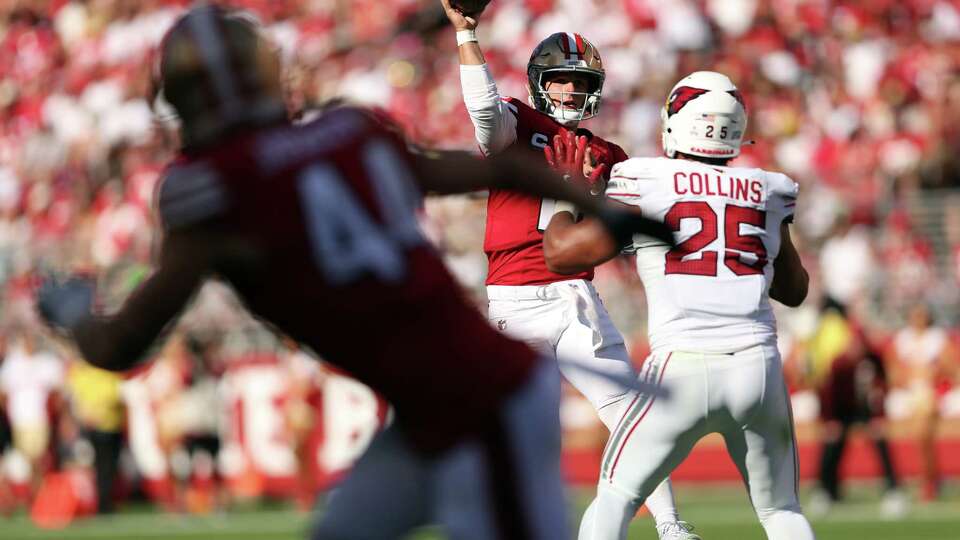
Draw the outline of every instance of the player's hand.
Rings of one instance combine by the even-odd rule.
[[[609,206],[607,210],[597,215],[598,219],[602,222],[613,237],[618,247],[623,248],[633,243],[633,235],[638,234],[657,239],[672,247],[675,243],[673,231],[662,222],[643,217],[639,212],[631,210],[625,207],[621,208]]]
[[[590,191],[595,195],[599,195],[605,192],[610,173],[612,157],[609,147],[604,144],[596,144],[592,141],[587,145],[584,167],[584,175],[590,182]]]
[[[588,186],[594,195],[599,195],[603,190],[604,174],[606,170],[606,164],[597,162],[592,155],[592,151],[585,136],[577,136],[572,132],[562,128],[559,133],[553,137],[553,145],[544,147],[545,157],[550,167],[556,170],[566,178]]]
[[[45,278],[37,292],[36,302],[38,311],[42,319],[55,330],[61,333],[67,333],[78,322],[92,313],[96,295],[96,283],[94,279],[86,276],[71,276],[65,280],[61,280],[51,277]]]
[[[480,13],[476,13],[469,16],[464,15],[461,11],[451,5],[449,0],[441,0],[441,4],[443,7],[447,16],[451,23],[457,31],[466,30],[474,30],[478,25],[478,20]]]

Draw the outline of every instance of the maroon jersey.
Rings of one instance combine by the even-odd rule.
[[[180,158],[169,170],[159,192],[160,213],[165,230],[216,231],[239,244],[233,261],[222,261],[216,271],[232,284],[253,314],[311,348],[377,391],[395,406],[398,421],[421,448],[432,451],[446,448],[490,417],[502,399],[526,382],[538,358],[529,348],[494,331],[464,296],[438,256],[421,235],[413,213],[422,201],[410,168],[410,156],[403,143],[366,113],[355,109],[338,109],[302,126],[283,125],[239,135],[216,147]]]
[[[490,190],[487,206],[487,216],[484,250],[488,258],[488,268],[487,285],[541,285],[569,279],[593,279],[593,270],[571,275],[560,275],[547,269],[543,253],[543,234],[553,213],[553,201],[529,196],[506,190]],[[539,112],[515,98],[505,98],[509,112],[517,117],[517,132],[514,144],[533,152],[543,159],[543,148],[552,143],[553,137],[564,127],[548,116]],[[577,134],[589,136],[592,145],[606,146],[605,155],[610,156],[607,171],[615,164],[627,159],[626,153],[618,146],[593,135],[585,129],[579,129]]]

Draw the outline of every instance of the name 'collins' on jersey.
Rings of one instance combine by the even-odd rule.
[[[792,221],[798,187],[787,175],[757,169],[715,166],[696,161],[662,158],[632,158],[614,167],[607,189],[608,197],[639,208],[645,216],[662,220],[675,231],[677,246],[673,248],[647,240],[635,244],[638,273],[644,284],[648,301],[650,346],[652,350],[681,350],[711,352],[733,352],[763,343],[776,342],[776,323],[769,300],[768,292],[773,279],[773,263],[780,249],[780,225]]]

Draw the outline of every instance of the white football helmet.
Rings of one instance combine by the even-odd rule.
[[[672,158],[678,153],[709,158],[728,159],[738,156],[747,124],[746,108],[742,96],[728,77],[720,73],[700,70],[691,74],[679,81],[673,88],[661,112],[662,124],[662,142],[665,155]]]

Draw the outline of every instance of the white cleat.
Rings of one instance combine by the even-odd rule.
[[[896,520],[903,519],[909,513],[910,507],[910,501],[906,494],[899,489],[894,489],[888,491],[884,496],[881,501],[880,509],[881,517],[888,520]]]
[[[821,489],[817,489],[812,492],[808,501],[804,506],[804,509],[809,516],[816,518],[820,518],[826,516],[830,511],[833,505],[833,501],[827,493],[827,492]]]
[[[677,521],[675,522],[668,522],[657,526],[658,535],[660,540],[703,540],[700,536],[692,532],[694,528],[690,523],[683,521]]]

